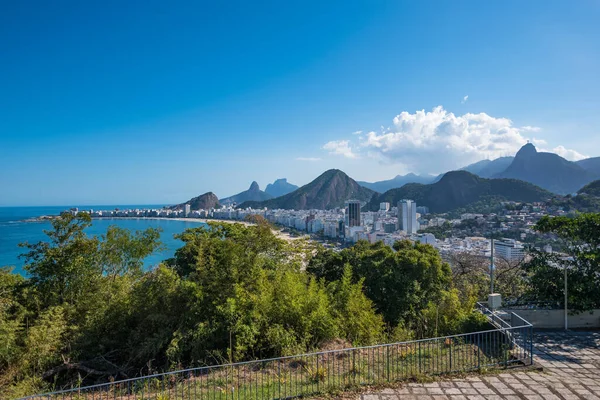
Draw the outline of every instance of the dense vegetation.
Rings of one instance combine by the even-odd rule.
[[[528,298],[553,305],[564,306],[564,274],[566,268],[568,283],[568,300],[569,308],[576,311],[588,310],[600,307],[600,214],[581,214],[573,218],[563,217],[550,218],[545,216],[538,222],[536,229],[543,233],[554,233],[567,243],[567,254],[549,254],[538,251],[533,251],[531,260],[524,266],[528,275],[529,289],[527,294]]]
[[[299,240],[288,243],[276,237],[266,223],[258,217],[254,226],[235,224],[212,224],[207,228],[189,229],[178,236],[184,243],[171,260],[148,271],[143,270],[142,259],[160,247],[158,231],[151,229],[134,233],[114,227],[101,237],[90,237],[83,231],[91,222],[87,214],[66,214],[53,221],[47,242],[25,245],[27,279],[5,268],[0,270],[0,398],[7,398],[75,384],[86,384],[140,375],[163,370],[300,353],[320,348],[335,340],[352,345],[365,345],[392,340],[452,333],[479,328],[484,321],[472,311],[474,296],[466,296],[456,289],[450,268],[431,246],[397,243],[394,250],[381,244],[360,243],[338,254]]]
[[[579,195],[583,194],[587,194],[587,195],[596,197],[600,197],[600,180],[597,180],[590,183],[579,190],[578,193]]]
[[[305,210],[312,209],[331,209],[344,206],[344,202],[349,199],[354,199],[366,202],[372,198],[375,192],[367,188],[360,185],[342,171],[336,169],[332,169],[325,172],[311,182],[283,196],[268,200],[259,202],[249,201],[241,204],[240,208],[250,207],[254,208],[285,209]]]
[[[600,212],[600,180],[592,182],[580,189],[575,196],[568,195],[562,198],[554,198],[550,205],[562,207],[565,211],[572,212],[576,211],[586,213],[596,213]]]
[[[371,210],[378,210],[380,202],[388,202],[394,204],[403,199],[414,199],[418,205],[427,206],[432,213],[442,213],[458,209],[469,210],[473,212],[489,211],[490,207],[497,207],[499,201],[503,200],[508,201],[531,202],[542,201],[552,197],[552,194],[536,186],[529,183],[512,179],[484,179],[465,171],[453,171],[445,174],[440,181],[429,185],[415,184],[408,184],[398,189],[393,189],[379,196],[374,197],[367,207]]]
[[[146,272],[141,261],[160,247],[159,232],[153,229],[133,233],[112,226],[102,237],[88,237],[83,230],[92,222],[86,214],[65,214],[54,221],[46,242],[24,245],[28,278],[0,268],[0,397],[8,398],[75,384],[89,384],[170,369],[293,354],[322,348],[333,341],[354,345],[419,338],[481,329],[486,321],[472,310],[475,301],[484,297],[489,290],[488,259],[466,254],[455,254],[447,265],[432,246],[397,241],[393,249],[381,243],[362,242],[338,252],[304,241],[287,242],[277,238],[264,220],[255,217],[255,225],[212,224],[207,228],[189,229],[178,236],[184,242],[173,258]],[[568,245],[569,256],[533,252],[525,263],[496,262],[496,288],[506,299],[562,303],[563,267],[568,267],[570,308],[578,311],[599,307],[600,265],[600,214],[591,214],[568,218],[543,218],[536,227],[541,233],[559,235]]]

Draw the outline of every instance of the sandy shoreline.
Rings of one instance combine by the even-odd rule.
[[[126,219],[130,220],[134,219],[141,220],[167,220],[184,222],[203,223],[207,223],[211,222],[218,223],[241,224],[247,226],[251,226],[255,224],[247,221],[229,220],[220,219],[200,218],[179,218],[157,217],[94,217],[93,220],[115,220]],[[276,228],[272,229],[273,233],[279,238],[287,241],[291,241],[301,239],[301,237],[293,237],[286,233]]]

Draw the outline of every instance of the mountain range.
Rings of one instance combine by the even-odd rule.
[[[551,198],[553,194],[530,183],[512,179],[490,179],[482,178],[467,171],[453,171],[445,174],[438,182],[431,184],[407,184],[400,188],[392,189],[372,199],[366,208],[373,211],[378,210],[380,202],[388,202],[393,206],[403,199],[412,199],[420,206],[428,206],[431,213],[442,213],[469,206],[475,203],[488,201],[495,203],[502,201],[515,201],[532,202],[541,201]]]
[[[460,169],[474,174],[484,178],[510,178],[520,180],[534,184],[554,193],[563,195],[575,193],[586,184],[600,177],[600,157],[590,158],[575,162],[571,162],[556,154],[545,152],[538,152],[533,144],[529,143],[521,148],[514,157],[503,157],[493,160],[483,160],[469,165]],[[369,183],[360,181],[359,184],[382,193],[393,188],[399,188],[408,183],[434,183],[440,181],[444,174],[433,177],[411,174],[399,175],[393,179]]]
[[[274,197],[272,195],[260,190],[260,188],[257,182],[253,181],[248,189],[235,195],[225,198],[219,200],[220,204],[224,205],[228,205],[239,204],[248,201],[261,201],[270,199]]]
[[[389,180],[385,180],[374,182],[357,181],[358,184],[362,186],[370,189],[377,192],[382,193],[394,188],[399,188],[406,184],[411,183],[420,183],[425,184],[432,183],[436,177],[432,176],[424,176],[411,173],[405,175],[399,175]]]
[[[239,208],[253,207],[251,208],[287,209],[303,210],[312,209],[331,209],[344,206],[345,201],[352,199],[368,202],[377,193],[360,185],[342,171],[336,169],[332,169],[325,172],[311,182],[283,196],[264,201],[249,201],[241,204]]]
[[[356,199],[369,204],[365,208],[373,210],[378,209],[380,201],[395,204],[402,199],[413,199],[420,205],[428,206],[432,212],[441,213],[461,208],[495,204],[500,200],[521,201],[541,201],[554,197],[558,201],[563,198],[554,194],[564,195],[579,192],[579,198],[597,197],[600,192],[600,182],[591,182],[600,177],[600,157],[572,162],[552,153],[538,152],[533,144],[528,143],[520,149],[514,157],[504,157],[493,160],[484,160],[470,165],[458,171],[451,171],[436,177],[411,174],[399,175],[392,179],[376,182],[356,182],[342,171],[335,169],[328,170],[311,182],[301,187],[288,183],[286,178],[278,179],[263,192],[255,181],[248,190],[220,200],[211,192],[191,199],[187,202],[193,209],[212,208],[222,204],[235,204],[241,207],[280,209],[330,209],[344,206],[345,200]],[[184,203],[170,208],[182,207]]]
[[[510,156],[506,157],[501,157],[497,159],[493,160],[483,160],[463,168],[460,170],[465,170],[479,176],[483,178],[491,178],[507,169],[513,161],[515,157]]]
[[[600,177],[600,157],[593,157],[595,158],[590,158],[578,161],[577,164],[586,170]]]
[[[512,178],[521,180],[532,183],[552,192],[559,194],[568,194],[576,192],[585,185],[597,178],[597,175],[578,164],[567,160],[554,153],[538,152],[533,144],[528,143],[519,150],[511,164],[502,172],[493,176],[496,178]]]
[[[298,188],[298,186],[293,184],[289,183],[286,178],[276,179],[273,184],[268,184],[265,190],[266,194],[267,193],[273,197],[277,197],[285,195],[292,192]]]

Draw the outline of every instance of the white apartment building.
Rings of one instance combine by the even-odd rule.
[[[401,200],[398,204],[398,230],[404,231],[409,234],[416,234],[418,230],[417,216],[416,209],[417,206],[415,202],[411,200]]]
[[[504,259],[510,261],[521,261],[525,256],[525,249],[521,242],[511,239],[502,239],[494,242],[494,248],[496,257]]]

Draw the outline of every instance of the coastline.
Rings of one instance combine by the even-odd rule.
[[[161,220],[186,222],[203,223],[215,222],[234,223],[242,224],[246,226],[254,225],[251,223],[246,221],[228,220],[217,219],[207,218],[188,218],[178,217],[174,218],[164,217],[92,217],[92,220],[150,220]]]
[[[217,223],[240,224],[247,226],[251,226],[255,224],[247,221],[231,220],[208,218],[193,218],[177,217],[173,218],[165,217],[138,217],[130,216],[124,217],[112,216],[110,217],[92,217],[92,220],[157,220],[176,221],[183,222],[202,223],[206,224],[212,222]],[[304,237],[294,237],[278,228],[276,227],[271,230],[278,238],[285,240],[289,242],[301,239]],[[22,222],[32,223],[37,222],[47,222],[57,217],[57,216],[46,215],[24,220]]]
[[[251,226],[256,224],[246,221],[230,220],[207,218],[186,218],[178,217],[174,218],[164,217],[93,217],[92,220],[118,220],[122,219],[127,220],[161,220],[186,222],[201,223],[205,224],[210,222],[234,224],[241,224],[245,226]],[[272,228],[273,234],[279,238],[290,242],[304,238],[302,237],[294,237],[289,234],[284,232],[280,229]]]
[[[214,222],[216,223],[241,224],[245,226],[251,226],[255,224],[247,221],[230,220],[206,218],[183,218],[179,217],[175,218],[161,217],[95,217],[91,220],[121,220],[119,219],[128,220],[161,220],[200,223],[205,223]],[[302,237],[294,237],[289,234],[284,232],[280,229],[272,228],[272,233],[279,238],[290,242],[304,238]]]

